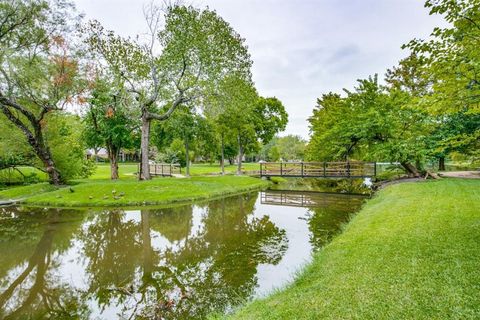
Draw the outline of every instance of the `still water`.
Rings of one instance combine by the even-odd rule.
[[[34,318],[81,319],[201,319],[213,312],[227,312],[250,299],[264,295],[292,280],[295,272],[311,259],[311,254],[329,242],[362,203],[364,196],[307,192],[266,191],[250,193],[213,201],[161,209],[121,210],[79,210],[12,207],[0,208],[0,319]]]

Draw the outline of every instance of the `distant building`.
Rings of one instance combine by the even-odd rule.
[[[106,149],[104,148],[100,148],[96,150],[92,148],[86,150],[85,155],[87,159],[94,159],[98,162],[104,162],[108,161],[108,153]],[[120,154],[119,155],[119,162],[138,162],[140,158],[139,153],[137,150],[121,150]]]

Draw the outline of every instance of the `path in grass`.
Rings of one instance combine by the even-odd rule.
[[[263,300],[256,301],[239,310],[231,319],[480,319],[480,180],[442,179],[443,180],[393,185],[379,192],[352,221],[343,233],[322,251],[316,254],[314,260],[291,286]]]
[[[139,181],[132,179],[114,181],[104,180],[84,180],[75,185],[65,187],[58,189],[45,183],[7,189],[0,192],[0,199],[11,199],[20,198],[25,199],[22,203],[33,205],[70,207],[117,206],[129,206],[156,205],[205,199],[257,189],[266,187],[269,183],[260,179],[246,176],[218,176],[214,177],[193,177],[188,179],[158,178],[148,181]]]

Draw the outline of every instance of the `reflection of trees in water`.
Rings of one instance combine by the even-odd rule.
[[[91,275],[89,294],[94,294],[100,303],[109,304],[108,300],[122,303],[125,308],[122,312],[125,317],[134,316],[141,318],[202,318],[212,311],[225,309],[248,298],[252,293],[257,283],[256,270],[259,263],[278,263],[287,248],[285,231],[277,228],[267,217],[259,218],[252,218],[256,195],[245,195],[211,202],[203,208],[207,214],[202,215],[201,227],[197,233],[192,234],[193,219],[192,206],[141,211],[141,224],[136,225],[132,222],[123,222],[118,218],[106,217],[122,214],[110,212],[86,229],[82,239],[85,243],[85,253],[89,259],[88,271]],[[170,243],[160,249],[152,245],[152,231],[160,232]]]
[[[112,298],[119,298],[118,305],[125,303],[125,297],[116,293],[112,288],[122,288],[127,284],[133,282],[136,269],[141,260],[141,256],[142,244],[139,235],[139,229],[138,224],[132,221],[122,221],[125,215],[123,211],[119,210],[111,210],[96,214],[79,236],[83,246],[83,253],[88,262],[86,270],[88,277],[88,285],[87,296],[95,296],[100,307],[111,305]]]
[[[187,318],[196,317],[200,318],[215,310],[224,310],[248,298],[252,293],[257,283],[256,270],[258,264],[263,263],[277,264],[287,249],[285,231],[277,228],[267,217],[255,218],[251,217],[257,195],[250,194],[211,202],[207,206],[208,214],[204,215],[202,221],[203,227],[200,233],[193,236],[185,242],[185,246],[180,250],[166,249],[163,254],[163,261],[172,267],[178,279],[187,290],[188,299],[183,300],[166,314],[173,318]]]
[[[334,205],[310,209],[310,215],[308,219],[309,229],[311,231],[310,236],[310,241],[314,249],[317,250],[324,246],[331,241],[333,237],[340,233],[342,226],[348,222],[352,214],[359,209],[364,198],[352,196],[346,196],[343,201],[339,201]]]
[[[22,240],[30,244],[38,238],[38,242],[29,256],[25,256],[25,251],[21,251],[16,254],[8,255],[11,260],[9,265],[17,263],[17,268],[22,270],[13,278],[9,279],[8,273],[1,279],[0,283],[7,283],[0,295],[0,315],[1,319],[34,318],[46,317],[46,315],[63,318],[75,316],[87,316],[87,307],[79,301],[77,293],[70,289],[68,285],[60,282],[55,275],[55,271],[61,263],[57,259],[57,253],[62,252],[68,248],[72,229],[69,228],[60,232],[61,224],[64,220],[58,212],[42,213],[38,211],[33,214],[38,214],[35,219],[25,219],[23,228],[6,228],[4,223],[0,229],[3,235],[8,233],[10,237],[17,240],[14,245],[22,248]],[[16,215],[16,219],[22,220],[23,212],[13,209],[9,212]],[[33,230],[28,230],[26,238],[24,226],[29,226]],[[41,223],[36,219],[40,217],[46,220]],[[15,232],[22,236],[14,237]],[[30,209],[28,214],[36,210]],[[69,218],[68,214],[64,217]]]
[[[0,287],[0,318],[33,318],[52,317],[57,318],[88,317],[91,310],[86,301],[95,301],[101,309],[113,307],[126,318],[163,318],[173,319],[202,318],[213,311],[222,311],[250,297],[257,285],[256,270],[259,263],[278,264],[287,248],[286,232],[277,228],[267,217],[253,217],[256,193],[211,202],[200,208],[202,214],[194,227],[193,207],[189,206],[141,211],[141,221],[126,220],[124,211],[114,210],[91,214],[89,219],[85,220],[85,212],[56,211],[56,210],[15,213],[20,216],[25,215],[23,223],[2,221],[0,232],[4,241],[0,240]],[[85,264],[85,277],[86,289],[78,289],[62,279],[61,267],[67,256],[65,251],[74,245],[80,251],[80,258]],[[18,248],[18,252],[8,251],[8,246]]]

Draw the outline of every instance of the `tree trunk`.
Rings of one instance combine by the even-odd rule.
[[[406,170],[407,174],[411,177],[416,177],[416,178],[420,177],[420,173],[416,167],[410,163],[408,162],[401,162],[402,167]]]
[[[41,126],[40,121],[33,119],[28,120],[33,128],[33,132],[24,124],[16,117],[13,114],[8,108],[1,108],[6,117],[13,123],[23,132],[27,139],[28,144],[32,147],[35,153],[43,163],[46,171],[49,177],[49,183],[57,186],[62,183],[62,178],[60,173],[57,169],[54,161],[52,157],[51,152],[44,140]]]
[[[225,164],[224,147],[224,134],[222,131],[221,138],[221,174],[224,175],[225,175]]]
[[[185,141],[185,145],[186,155],[185,160],[186,158],[186,176],[189,177],[190,177],[190,167],[189,150],[189,145],[188,138],[186,138]]]
[[[149,210],[142,210],[141,213],[142,238],[143,258],[143,268],[144,276],[150,277],[153,270],[153,252],[151,244],[150,226],[149,219]]]
[[[36,154],[40,159],[44,165],[44,166],[49,177],[49,183],[57,186],[62,184],[62,180],[61,175],[56,167],[49,148],[45,143],[43,138],[43,134],[41,132],[41,127],[35,129],[36,136],[31,135],[27,135],[27,139],[29,143],[33,148]]]
[[[95,162],[98,163],[98,153],[100,149],[101,148],[94,148],[93,151],[94,149]]]
[[[142,115],[141,138],[141,162],[140,169],[139,180],[149,180],[151,179],[149,167],[149,148],[150,126],[150,121],[147,117],[146,112]]]
[[[445,156],[444,158],[443,156],[439,158],[439,171],[444,171],[446,170],[445,165]]]
[[[119,178],[118,169],[118,159],[119,149],[118,151],[115,147],[109,146],[107,146],[109,159],[110,163],[111,171],[111,180],[116,180]]]
[[[240,135],[237,135],[238,148],[237,165],[237,175],[242,175],[242,164],[243,152],[243,148],[241,143],[241,139]]]
[[[44,162],[49,179],[50,184],[52,184],[56,186],[61,185],[62,181],[61,175],[59,171],[56,168],[54,162],[51,158],[50,156],[46,159],[42,161]]]

